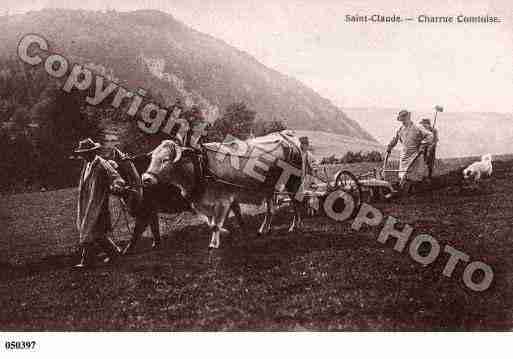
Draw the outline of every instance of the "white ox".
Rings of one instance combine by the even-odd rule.
[[[230,143],[215,143],[205,144],[203,154],[189,148],[182,147],[172,140],[165,140],[153,151],[150,165],[142,177],[144,186],[150,186],[161,183],[177,186],[196,212],[205,216],[211,230],[211,237],[209,248],[218,248],[220,244],[220,233],[225,232],[224,223],[231,208],[236,212],[240,212],[239,203],[261,204],[264,200],[267,206],[264,222],[259,229],[259,233],[268,233],[271,229],[273,210],[272,199],[277,190],[286,191],[291,197],[294,210],[294,218],[289,229],[290,232],[302,224],[298,201],[294,195],[300,189],[304,172],[302,168],[302,155],[298,139],[285,131],[244,141],[234,141]],[[203,157],[203,165],[198,167],[198,155]]]

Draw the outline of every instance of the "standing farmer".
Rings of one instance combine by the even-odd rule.
[[[399,141],[402,145],[400,154],[399,173],[400,184],[403,195],[407,195],[413,182],[422,180],[427,169],[425,162],[421,157],[425,148],[433,143],[433,134],[422,127],[415,125],[411,119],[411,113],[405,109],[399,112],[397,120],[403,124],[396,133],[394,137],[389,144],[387,148],[388,155]]]
[[[312,155],[310,151],[310,148],[309,139],[307,136],[303,136],[299,138],[302,158],[302,175],[303,179],[306,179],[307,177],[312,175]]]
[[[114,191],[121,191],[122,187],[125,183],[116,170],[104,159],[98,155],[101,145],[88,138],[79,142],[79,146],[74,152],[84,159],[84,164],[80,175],[76,225],[80,235],[80,245],[82,249],[82,254],[80,263],[75,266],[80,268],[92,264],[95,255],[94,246],[99,245],[107,254],[107,260],[111,260],[119,255],[120,250],[107,236],[107,232],[111,231],[111,218],[109,210],[109,187]]]
[[[433,169],[436,158],[436,148],[438,141],[438,131],[431,124],[430,120],[426,118],[422,119],[420,124],[427,130],[433,134],[433,143],[426,148],[424,156],[426,164],[428,168],[428,179],[431,180],[432,178]]]

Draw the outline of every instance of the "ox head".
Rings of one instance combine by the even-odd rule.
[[[172,140],[165,140],[151,152],[151,161],[149,166],[145,173],[142,176],[143,185],[147,187],[161,183],[166,183],[171,174],[173,166],[176,163],[182,158],[182,147]]]

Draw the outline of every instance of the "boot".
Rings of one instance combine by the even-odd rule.
[[[81,259],[79,263],[73,267],[79,269],[91,267],[94,265],[94,255],[93,246],[90,244],[86,244],[82,246]]]
[[[152,243],[152,250],[157,250],[161,249],[161,242],[160,238],[158,239],[154,239]]]
[[[100,245],[104,250],[108,256],[104,259],[104,263],[111,263],[117,259],[121,254],[121,249],[111,240],[105,237],[97,240]]]

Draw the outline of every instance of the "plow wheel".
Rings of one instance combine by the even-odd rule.
[[[354,210],[351,217],[352,218],[357,214],[360,207],[362,203],[362,193],[361,186],[356,176],[349,171],[344,170],[339,172],[336,176],[335,181],[335,190],[341,190],[349,194],[352,198],[354,202]]]

